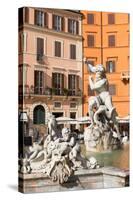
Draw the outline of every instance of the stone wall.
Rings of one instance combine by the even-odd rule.
[[[90,170],[84,169],[76,171],[74,175],[69,178],[68,182],[61,185],[55,182],[52,182],[51,179],[42,174],[19,174],[19,191],[25,193],[47,192],[64,191],[69,191],[87,189],[94,189],[113,188],[117,188],[129,186],[129,171],[121,170],[117,168],[111,167],[105,167],[103,168]]]

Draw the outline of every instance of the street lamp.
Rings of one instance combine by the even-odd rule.
[[[27,125],[28,119],[27,112],[21,112],[20,115],[20,119],[19,117],[20,122],[24,125],[22,127],[24,136],[28,135],[27,134]]]

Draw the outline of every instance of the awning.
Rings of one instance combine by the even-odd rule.
[[[90,117],[86,116],[82,117],[79,118],[75,119],[74,119],[67,117],[60,117],[56,118],[58,124],[85,124],[90,123]]]
[[[56,118],[58,124],[76,124],[77,123],[76,119],[74,119],[67,117],[60,117]]]
[[[130,118],[129,114],[128,116],[122,117],[117,117],[118,122],[121,123],[129,123],[130,119]]]

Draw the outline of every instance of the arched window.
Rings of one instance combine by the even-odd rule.
[[[34,108],[33,116],[34,116],[33,120],[34,124],[45,124],[45,110],[43,106],[39,105]]]

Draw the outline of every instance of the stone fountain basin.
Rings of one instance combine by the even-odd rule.
[[[82,169],[75,171],[74,175],[70,177],[68,181],[62,185],[60,185],[56,182],[52,182],[50,178],[45,175],[41,173],[21,174],[20,172],[19,177],[19,191],[25,193],[49,192],[62,191],[68,191],[88,189],[94,189],[115,188],[119,188],[129,186],[129,170],[124,170],[112,167],[102,167],[104,168],[94,169]]]

